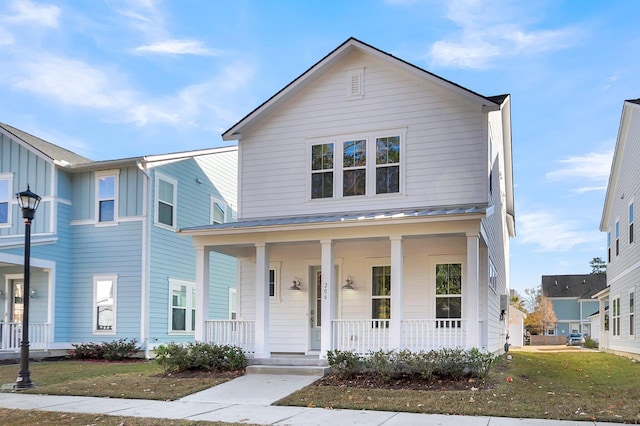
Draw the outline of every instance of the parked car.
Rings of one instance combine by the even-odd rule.
[[[571,333],[567,338],[567,345],[570,346],[576,345],[581,346],[585,343],[585,339],[583,335],[580,333]]]

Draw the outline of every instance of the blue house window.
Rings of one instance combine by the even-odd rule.
[[[96,208],[97,222],[102,223],[113,223],[117,221],[117,172],[111,171],[106,171],[102,172],[96,173],[96,191],[97,195],[96,200]]]
[[[160,175],[156,175],[156,187],[155,185],[156,197],[155,223],[159,225],[174,228],[177,226],[176,216],[177,196],[177,181],[173,179]]]
[[[195,329],[196,295],[195,284],[191,282],[182,281],[170,279],[170,328],[169,332],[176,332],[193,333]]]
[[[10,216],[10,206],[12,181],[11,177],[4,177],[0,175],[0,225],[9,224]]]

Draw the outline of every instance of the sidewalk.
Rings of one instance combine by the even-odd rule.
[[[266,425],[373,425],[396,426],[426,425],[453,426],[524,426],[528,425],[553,426],[619,425],[614,423],[485,417],[457,416],[373,411],[271,406],[273,402],[313,382],[317,378],[305,376],[292,376],[252,374],[244,376],[176,401],[159,401],[106,398],[38,395],[15,393],[0,393],[0,408],[51,411],[73,413],[89,413],[139,417],[230,422]]]

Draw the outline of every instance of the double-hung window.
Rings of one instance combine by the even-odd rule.
[[[11,175],[0,175],[0,226],[6,225],[10,225],[10,220],[11,218],[10,211],[11,213],[10,206],[12,183],[12,179]]]
[[[104,171],[96,173],[96,220],[100,223],[113,223],[117,221],[117,204],[118,182],[118,175],[117,171]]]
[[[610,264],[612,256],[611,255],[611,233],[609,230],[607,233],[607,251],[608,261]]]
[[[334,185],[334,143],[325,143],[323,144],[312,145],[311,160],[311,199],[326,198],[332,198]]]
[[[619,241],[620,235],[620,225],[619,221],[616,221],[615,224],[615,253],[617,257],[619,255],[620,247]]]
[[[116,321],[116,299],[117,279],[117,275],[107,275],[105,276],[94,276],[93,280],[94,288],[94,306],[93,313],[94,333],[116,333],[115,325]]]
[[[169,279],[170,289],[170,332],[176,332],[193,333],[195,329],[196,295],[195,284],[191,282]]]
[[[387,328],[389,323],[386,321],[374,321],[377,320],[389,320],[391,315],[391,266],[372,266],[372,310],[373,328]]]
[[[495,266],[491,258],[489,258],[489,288],[493,290],[494,291],[496,291],[497,283],[497,271]]]
[[[436,284],[436,323],[436,327],[461,327],[462,309],[462,265],[459,263],[449,263],[445,264],[436,264],[435,270],[436,276],[435,286]]]
[[[613,336],[620,336],[620,297],[613,299],[612,320]]]
[[[155,220],[156,224],[173,228],[176,228],[177,184],[175,180],[158,174],[156,177],[156,183],[155,187],[156,191],[156,199]]]
[[[359,140],[345,141],[343,144],[343,196],[366,195],[366,146],[367,142],[365,138]]]
[[[632,290],[629,294],[629,336],[634,336],[635,332],[635,308],[634,293]]]
[[[629,219],[629,242],[630,244],[634,242],[634,213],[634,204],[632,201],[629,205],[629,213],[628,211]]]
[[[221,200],[211,197],[211,224],[220,224],[224,223],[228,221],[228,205]]]
[[[376,138],[376,194],[397,193],[400,191],[400,136],[395,136],[391,137]]]

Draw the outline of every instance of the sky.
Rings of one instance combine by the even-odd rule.
[[[245,0],[0,0],[0,120],[93,160],[105,160],[230,145],[220,139],[223,132],[351,36],[485,96],[509,93],[512,98],[512,135],[517,237],[511,241],[511,288],[521,291],[540,286],[541,275],[590,273],[589,261],[595,257],[606,258],[606,234],[599,231],[603,203],[624,100],[640,98],[640,26],[637,22],[640,2],[619,0],[530,1],[460,0],[346,0],[341,1]]]

